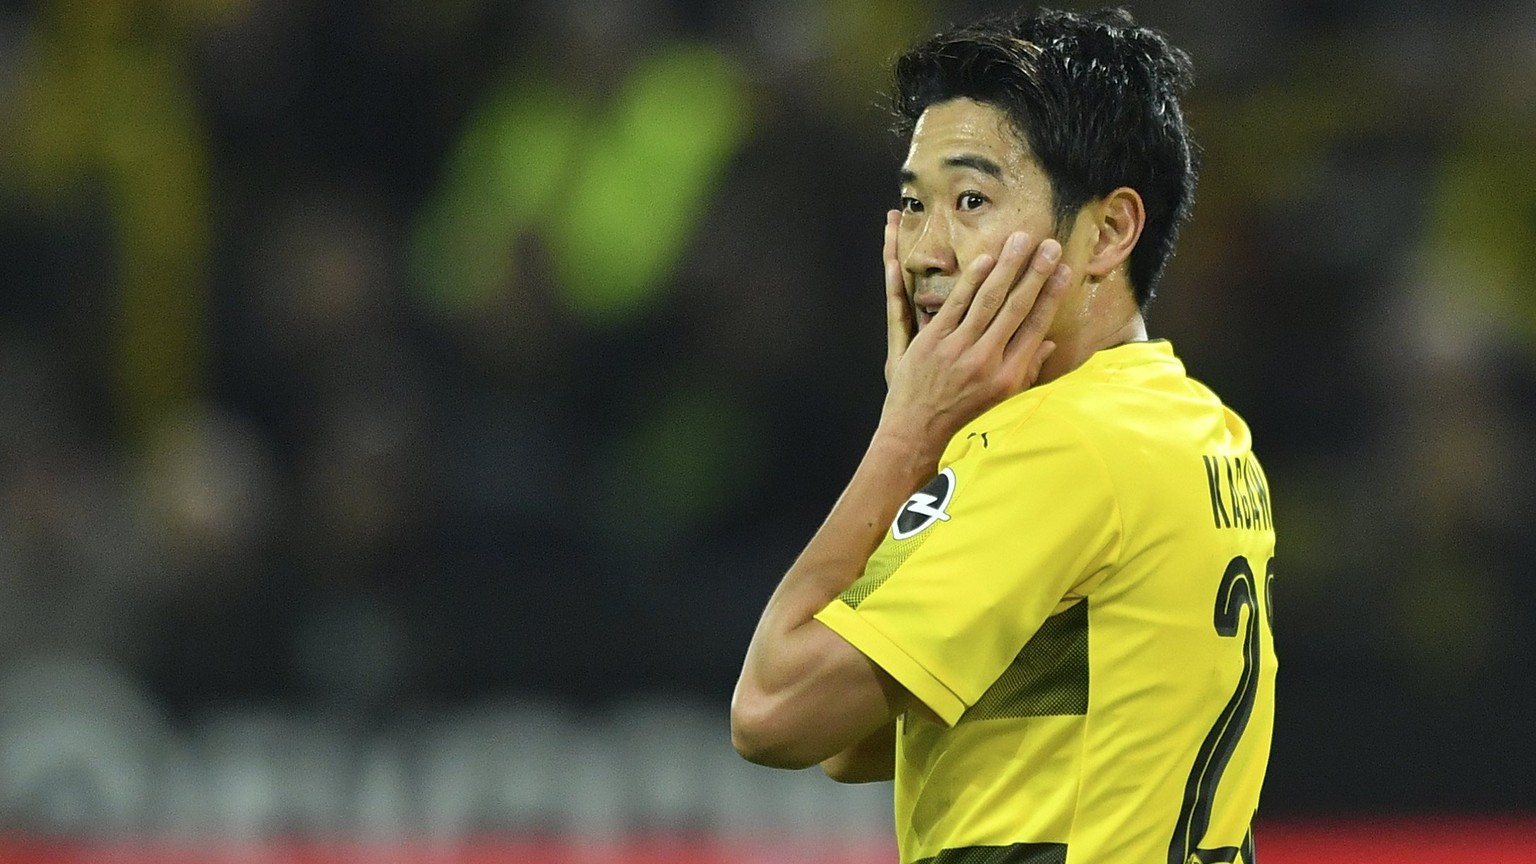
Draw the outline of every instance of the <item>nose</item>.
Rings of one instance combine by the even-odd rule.
[[[903,260],[903,266],[912,277],[929,277],[955,274],[959,268],[950,233],[948,220],[938,213],[926,214]]]

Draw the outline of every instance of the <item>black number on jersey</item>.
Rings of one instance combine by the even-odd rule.
[[[1259,605],[1262,588],[1265,621],[1272,627],[1272,605],[1273,557],[1267,561],[1264,586],[1257,585],[1251,565],[1243,555],[1229,561],[1219,585],[1214,608],[1214,626],[1220,637],[1238,637],[1245,605],[1250,610],[1241,640],[1244,663],[1238,685],[1202,744],[1186,784],[1179,819],[1169,847],[1168,864],[1232,864],[1240,853],[1245,864],[1254,864],[1254,848],[1251,827],[1241,847],[1202,848],[1200,844],[1209,828],[1211,807],[1222,776],[1250,718],[1259,687],[1261,650]]]

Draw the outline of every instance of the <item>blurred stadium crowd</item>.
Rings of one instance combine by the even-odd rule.
[[[150,719],[122,721],[217,751],[221,717],[327,718],[355,744],[415,716],[424,730],[511,698],[605,730],[633,704],[672,706],[701,748],[729,749],[708,718],[724,704],[760,604],[839,491],[877,418],[882,392],[878,236],[901,154],[878,100],[889,58],[911,39],[1002,4],[871,0],[444,0],[25,0],[0,9],[0,760],[0,825],[87,829],[109,795],[38,755],[37,738],[120,703]],[[1253,425],[1273,488],[1280,541],[1277,628],[1283,670],[1267,813],[1527,809],[1536,801],[1536,685],[1536,533],[1531,530],[1536,405],[1536,6],[1522,0],[1459,2],[1149,0],[1129,6],[1193,53],[1199,80],[1187,108],[1205,160],[1197,207],[1149,323]]]

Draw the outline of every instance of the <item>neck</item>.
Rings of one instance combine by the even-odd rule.
[[[1079,367],[1097,351],[1134,341],[1145,341],[1147,337],[1145,324],[1128,286],[1115,280],[1115,284],[1107,281],[1085,283],[1078,298],[1065,298],[1057,317],[1057,324],[1048,338],[1057,345],[1042,367],[1036,385],[1053,380]]]

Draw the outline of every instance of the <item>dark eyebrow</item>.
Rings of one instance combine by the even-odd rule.
[[[1002,180],[1002,169],[998,164],[987,158],[976,154],[961,154],[946,158],[943,163],[949,167],[968,168],[990,176],[998,180]]]
[[[1000,181],[1004,178],[1002,170],[997,163],[983,156],[976,154],[958,154],[944,158],[943,163],[946,167],[970,169],[989,176]],[[899,172],[899,177],[902,183],[911,183],[917,180],[916,174],[908,168],[902,168]]]

